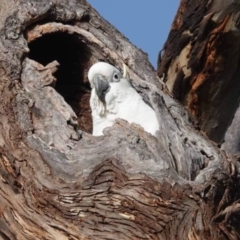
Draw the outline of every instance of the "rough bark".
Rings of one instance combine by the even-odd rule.
[[[238,161],[222,151],[203,134],[194,128],[191,118],[182,106],[161,90],[162,86],[146,55],[129,43],[127,39],[112,26],[98,15],[85,1],[70,1],[26,0],[18,1],[2,0],[0,15],[0,90],[0,204],[0,239],[166,239],[240,239],[240,230],[238,226],[239,200]],[[88,68],[97,60],[104,60],[120,67],[123,62],[128,66],[133,85],[142,96],[155,110],[159,120],[160,130],[156,138],[147,133],[139,126],[120,120],[112,127],[106,129],[102,137],[92,137],[91,132],[91,119],[89,101],[90,89],[87,77]],[[79,138],[79,130],[83,131],[82,138]]]
[[[232,154],[237,155],[240,153],[240,115],[240,108],[238,107],[232,122],[225,135],[225,141],[222,145],[221,148],[228,152]]]
[[[239,66],[240,60],[240,43],[239,45],[240,35],[239,14],[240,6],[239,1],[235,0],[226,1],[210,0],[197,1],[183,0],[173,23],[167,40],[159,57],[158,68],[158,76],[164,75],[164,80],[170,92],[176,98],[184,105],[198,121],[201,128],[210,138],[217,143],[222,143],[227,129],[232,121],[235,112],[239,104],[240,97],[240,84],[239,80],[240,74]]]

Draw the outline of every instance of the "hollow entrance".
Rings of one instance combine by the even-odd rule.
[[[29,50],[30,48],[29,58],[38,62],[45,66],[49,63],[55,60],[59,61],[60,66],[57,72],[54,74],[57,79],[55,90],[63,96],[65,100],[72,108],[77,115],[79,124],[81,129],[89,133],[92,133],[92,120],[89,102],[91,89],[87,78],[87,74],[90,63],[90,50],[78,34],[70,34],[66,32],[58,32],[54,33],[46,34],[29,43]]]

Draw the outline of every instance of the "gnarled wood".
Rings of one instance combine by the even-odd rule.
[[[130,44],[126,38],[102,18],[84,1],[54,1],[44,0],[40,1],[28,0],[17,1],[14,6],[10,1],[3,0],[2,4],[7,11],[0,15],[1,36],[0,43],[0,124],[0,238],[5,239],[168,239],[238,239],[240,235],[238,224],[239,201],[238,164],[236,160],[222,151],[204,135],[195,129],[191,119],[183,107],[168,95],[162,92],[160,80],[147,59],[146,55]],[[87,79],[87,73],[90,66],[98,60],[107,61],[117,66],[121,66],[123,62],[127,65],[133,86],[152,107],[156,111],[160,126],[160,130],[156,137],[147,133],[139,126],[119,119],[113,127],[104,129],[104,136],[96,137],[91,136],[91,121],[89,101],[90,88]]]

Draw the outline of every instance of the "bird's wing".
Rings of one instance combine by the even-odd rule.
[[[126,94],[125,90],[122,86],[121,82],[113,82],[111,83],[110,84],[110,89],[107,93],[105,97],[106,104],[106,108],[107,112],[111,113],[112,114],[117,114],[119,109],[119,104],[120,104],[125,100]]]
[[[142,99],[149,107],[153,109],[152,105],[151,104],[150,100],[147,94],[141,94],[141,92],[139,88],[137,90],[136,84],[134,84],[134,83],[130,78],[130,83],[133,89],[135,89],[136,92],[140,95]]]

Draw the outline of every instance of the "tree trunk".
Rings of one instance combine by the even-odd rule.
[[[129,43],[127,39],[105,20],[83,0],[41,0],[1,0],[0,7],[0,82],[0,154],[0,239],[57,239],[236,239],[240,239],[239,218],[238,164],[237,160],[224,152],[204,134],[197,130],[192,118],[181,104],[162,91],[161,81],[148,61],[146,55]],[[169,36],[177,49],[165,44],[165,51],[158,73],[165,73],[166,84],[174,95],[184,103],[191,96],[195,97],[195,106],[206,106],[212,100],[210,93],[216,81],[216,75],[221,79],[221,89],[214,94],[216,99],[223,98],[223,86],[233,87],[237,91],[237,71],[235,62],[228,63],[231,54],[233,59],[238,59],[238,48],[234,49],[229,43],[238,39],[238,29],[232,27],[238,12],[231,4],[238,6],[234,1],[223,3],[196,0],[190,2],[182,1]],[[104,129],[104,136],[96,137],[91,136],[92,124],[89,102],[90,88],[87,78],[87,73],[91,65],[100,60],[107,61],[120,68],[123,62],[128,67],[133,86],[155,110],[159,121],[160,129],[156,137],[147,133],[139,126],[119,119],[113,127]],[[233,94],[229,110],[224,104],[216,108],[216,101],[211,109],[224,109],[224,123],[231,121],[238,103],[237,92]],[[181,92],[173,91],[169,86],[170,73],[180,79]],[[206,75],[210,83],[203,89],[192,85],[201,74]],[[198,116],[202,127],[210,117],[203,107],[201,111],[191,112]],[[182,53],[193,39],[192,29],[196,29],[194,47],[183,59]],[[217,46],[226,44],[228,45],[226,56],[217,51]],[[219,132],[216,136],[225,135],[226,125],[219,125]],[[212,52],[216,52],[213,62],[204,69]],[[183,67],[188,65],[192,68],[186,80]],[[229,31],[222,40],[220,33],[227,25]],[[173,63],[177,58],[180,71],[174,72]],[[212,48],[207,49],[209,38],[213,38]],[[221,114],[215,114],[211,121],[218,121]],[[187,35],[182,38],[171,37],[175,30],[177,36]],[[228,91],[225,91],[226,102],[230,101]],[[207,31],[200,25],[205,21]],[[206,97],[200,99],[203,90]],[[227,72],[225,67],[233,66]],[[220,64],[218,71],[215,63]],[[182,84],[182,79],[186,84],[186,88]],[[79,137],[80,130],[84,133]],[[215,79],[212,84],[209,79]],[[203,84],[207,82],[204,77]]]
[[[158,64],[158,76],[164,75],[164,80],[170,92],[176,98],[196,117],[202,130],[214,141],[221,144],[223,141],[226,130],[229,126],[236,110],[239,104],[240,80],[240,70],[239,66],[240,62],[240,32],[239,15],[240,5],[238,0],[223,1],[213,0],[194,1],[182,0],[181,5],[173,23],[172,28],[163,49],[163,54],[160,54]]]

